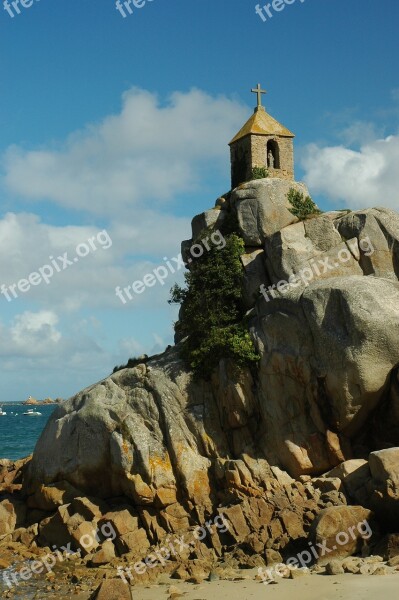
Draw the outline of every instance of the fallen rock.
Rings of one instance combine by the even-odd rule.
[[[24,522],[26,514],[26,508],[23,502],[15,500],[6,499],[0,502],[0,538],[13,533],[16,527],[20,527]]]
[[[110,525],[118,537],[136,531],[139,527],[139,519],[133,508],[127,508],[125,509],[106,513],[98,522],[99,528],[108,525]]]
[[[355,557],[349,557],[345,559],[344,559],[341,564],[345,573],[349,573],[356,574],[360,573],[360,567],[361,567],[363,563],[361,558]]]
[[[60,506],[70,503],[75,498],[81,495],[81,492],[73,486],[67,481],[62,481],[52,484],[38,486],[33,495],[28,498],[27,505],[28,507],[50,512],[55,510]]]
[[[101,583],[95,591],[90,598],[90,600],[133,600],[133,595],[132,597],[130,586],[126,584],[120,579],[106,579]]]
[[[370,494],[369,506],[372,508],[381,522],[387,525],[399,522],[399,447],[372,452],[369,456],[369,465],[372,479],[368,484],[368,490]]]
[[[115,545],[120,556],[129,553],[133,553],[141,557],[145,556],[150,545],[146,532],[143,528],[140,528],[135,531],[127,533],[115,539]]]
[[[323,476],[331,479],[331,477],[340,479],[343,483],[346,493],[350,496],[352,500],[356,500],[360,489],[370,480],[371,476],[368,461],[364,459],[352,459],[342,463]]]
[[[373,549],[374,552],[379,555],[385,560],[390,560],[399,557],[399,533],[391,534],[386,534],[376,545]]]
[[[329,575],[340,575],[345,572],[344,568],[343,567],[342,562],[343,561],[335,559],[337,560],[330,560],[326,565],[326,574]]]
[[[98,551],[94,553],[90,561],[90,565],[93,567],[97,567],[111,563],[116,557],[115,553],[115,549],[114,545],[111,540],[108,540],[103,543]]]
[[[314,487],[318,489],[323,493],[327,493],[333,491],[342,491],[343,487],[340,478],[331,476],[327,477],[313,478],[312,483]]]
[[[0,536],[2,536],[13,533],[15,529],[16,523],[16,515],[13,504],[7,500],[3,500],[0,504]]]
[[[363,546],[370,537],[369,532],[371,532],[369,521],[372,516],[372,512],[359,506],[336,506],[322,510],[313,523],[310,532],[310,538],[314,546],[320,550],[317,562],[322,565],[330,562],[332,558],[344,558],[361,551]]]

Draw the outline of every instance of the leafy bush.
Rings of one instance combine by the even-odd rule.
[[[265,166],[254,166],[252,170],[252,180],[259,179],[267,178],[269,176],[269,172]]]
[[[209,377],[215,367],[223,357],[233,359],[236,364],[240,366],[244,366],[248,364],[259,360],[259,356],[255,351],[253,343],[249,333],[243,323],[238,324],[225,327],[215,327],[211,328],[208,335],[204,336],[202,343],[195,347],[187,347],[184,354],[188,361],[190,366],[196,373],[205,377]]]
[[[130,358],[127,363],[127,364],[114,367],[113,372],[114,373],[126,368],[133,368],[139,364],[145,363],[148,359],[148,355],[144,355],[138,358]]]
[[[320,214],[321,212],[317,207],[309,195],[304,198],[304,194],[298,191],[293,188],[291,188],[288,193],[288,199],[292,207],[289,211],[301,220],[305,220],[308,216]]]
[[[226,246],[221,249],[213,248],[191,264],[191,271],[185,274],[186,288],[175,285],[171,290],[171,297],[168,303],[180,303],[181,307],[179,320],[175,325],[176,337],[181,340],[186,337],[181,354],[188,365],[198,375],[208,378],[222,357],[233,358],[237,364],[242,365],[250,363],[259,359],[248,332],[243,322],[245,312],[242,302],[242,281],[243,273],[240,257],[244,250],[244,241],[234,233],[226,236]]]

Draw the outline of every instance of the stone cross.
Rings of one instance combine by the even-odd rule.
[[[257,95],[257,105],[258,107],[262,107],[262,94],[266,94],[267,92],[266,90],[262,90],[261,87],[262,86],[258,83],[257,87],[251,90],[252,93],[256,93]]]

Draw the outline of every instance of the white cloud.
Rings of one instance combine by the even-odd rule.
[[[10,147],[4,158],[5,183],[10,192],[31,200],[48,200],[64,207],[89,211],[95,214],[115,217],[117,212],[136,207],[147,208],[150,200],[157,203],[174,198],[179,194],[193,190],[198,183],[203,168],[221,167],[227,165],[228,155],[227,143],[245,118],[246,109],[241,105],[224,97],[214,98],[199,90],[192,90],[187,93],[174,92],[164,106],[154,94],[135,88],[124,93],[121,114],[109,116],[99,123],[87,126],[84,130],[74,133],[57,149],[27,151],[19,147]]]
[[[363,143],[358,151],[341,146],[327,147],[322,148],[314,144],[307,147],[302,163],[305,173],[304,178],[312,194],[321,193],[339,205],[345,204],[348,208],[361,208],[379,205],[398,209],[399,195],[399,136],[392,135],[382,139],[376,139]],[[352,135],[356,134],[353,129]],[[358,129],[356,135],[360,134]]]
[[[7,213],[0,221],[0,283],[8,289],[45,265],[52,265],[51,256],[62,269],[59,273],[53,268],[54,273],[47,285],[44,281],[24,293],[14,288],[17,298],[8,290],[8,296],[16,305],[22,301],[38,302],[43,308],[59,308],[68,311],[75,311],[81,308],[106,307],[124,308],[114,293],[116,286],[127,286],[162,264],[164,255],[171,259],[180,253],[180,240],[187,236],[189,228],[188,220],[172,216],[146,211],[140,227],[133,223],[111,223],[106,235],[98,228],[86,226],[54,226],[43,223],[36,215]],[[176,279],[181,279],[181,272],[170,276],[164,286],[146,290],[145,294],[136,297],[132,307],[139,304],[165,306],[168,295],[168,291]],[[73,262],[77,246],[93,238],[96,250],[63,269],[63,262],[57,258],[67,252],[67,258]],[[3,292],[0,301],[6,302],[7,297]]]
[[[109,367],[110,358],[98,344],[98,343],[81,329],[78,335],[63,335],[60,329],[60,318],[53,310],[42,310],[38,311],[25,311],[15,315],[8,326],[0,322],[0,354],[2,358],[1,371],[21,371],[21,369],[37,370],[49,378],[51,371],[63,372],[67,369],[83,371],[98,369],[102,365]]]
[[[57,330],[58,318],[56,314],[52,311],[43,311],[35,312],[27,311],[15,316],[12,323],[9,328],[1,326],[1,334],[0,353],[8,357],[13,356],[38,357],[50,355],[58,345],[61,339],[61,333]]]

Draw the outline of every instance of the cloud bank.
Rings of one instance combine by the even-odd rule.
[[[354,150],[339,146],[321,147],[314,144],[308,146],[302,161],[302,165],[305,171],[304,179],[313,194],[320,193],[339,206],[356,209],[374,206],[384,206],[395,209],[399,209],[399,136],[391,135],[385,138],[370,140],[362,144],[359,150]],[[358,138],[360,133],[354,129],[346,132]],[[368,131],[369,137],[372,131],[369,127]]]
[[[141,89],[134,88],[123,94],[121,113],[107,117],[101,122],[74,133],[57,148],[28,151],[16,146],[9,148],[4,158],[5,184],[10,192],[32,201],[45,199],[62,206],[80,211],[85,210],[97,215],[112,216],[133,206],[144,208],[149,199],[158,205],[196,187],[205,168],[222,168],[228,161],[227,142],[245,117],[246,109],[240,104],[225,97],[214,98],[199,90],[192,90],[188,93],[174,92],[165,104],[161,104],[157,96]]]

